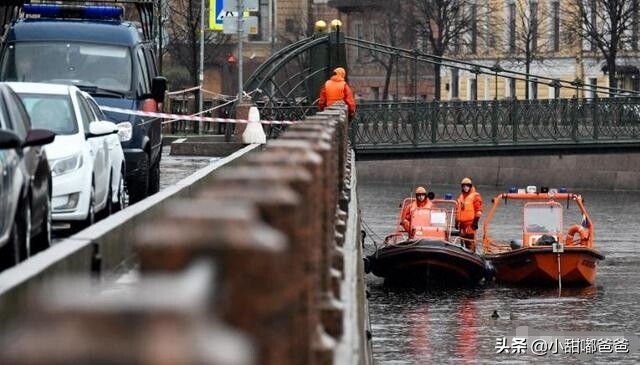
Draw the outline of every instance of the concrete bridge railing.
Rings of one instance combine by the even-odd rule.
[[[365,364],[371,362],[367,335],[368,325],[362,266],[354,155],[348,145],[348,129],[344,111],[338,106],[292,126],[277,140],[270,141],[260,152],[245,154],[225,167],[198,177],[198,183],[179,199],[169,199],[154,210],[153,217],[127,230],[127,235],[110,233],[126,243],[118,247],[131,247],[133,255],[113,253],[106,241],[101,249],[104,261],[133,260],[135,270],[119,282],[101,286],[81,284],[76,280],[39,280],[38,303],[27,308],[12,308],[19,320],[2,330],[0,341],[0,363],[25,364],[63,363],[192,364]],[[12,294],[24,299],[25,291],[6,289],[0,297],[0,302],[10,303]],[[77,260],[95,264],[95,253],[82,251]],[[126,278],[137,275],[139,279],[127,284]]]

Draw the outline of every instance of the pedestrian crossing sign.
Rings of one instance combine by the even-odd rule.
[[[224,0],[210,0],[209,15],[209,27],[211,30],[222,31],[223,29],[224,9]]]

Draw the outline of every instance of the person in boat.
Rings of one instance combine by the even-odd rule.
[[[416,232],[420,230],[420,227],[429,225],[430,217],[430,212],[433,207],[433,203],[427,197],[427,190],[421,186],[415,189],[415,200],[409,205],[405,207],[402,216],[403,218],[401,223],[406,232],[408,232],[410,238],[415,238]]]
[[[460,232],[460,236],[465,244],[470,250],[475,251],[475,234],[478,228],[478,223],[482,214],[483,206],[482,198],[473,185],[472,180],[468,177],[466,177],[461,180],[461,193],[457,199],[456,220],[456,227]]]

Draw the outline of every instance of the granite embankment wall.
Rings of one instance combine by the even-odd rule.
[[[640,152],[620,152],[618,153],[594,153],[543,155],[441,157],[356,161],[358,176],[361,181],[374,182],[395,182],[403,184],[421,183],[428,184],[457,184],[463,176],[471,176],[477,185],[505,187],[530,185],[547,186],[565,186],[578,189],[619,190],[640,190]]]

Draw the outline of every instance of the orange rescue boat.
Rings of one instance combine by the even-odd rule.
[[[432,207],[423,209],[420,215],[421,221],[411,221],[411,228],[412,234],[406,231],[402,224],[402,212],[415,200],[407,197],[402,204],[396,225],[396,231],[385,238],[383,247],[377,249],[375,253],[365,258],[365,272],[371,272],[375,275],[386,279],[388,283],[406,285],[426,285],[430,286],[473,285],[478,284],[486,275],[486,263],[481,255],[467,248],[458,236],[454,227],[456,202],[452,200],[436,199],[432,200]]]
[[[581,195],[561,190],[541,188],[539,192],[534,186],[526,189],[511,189],[509,193],[499,194],[492,199],[493,205],[483,223],[483,246],[485,257],[495,269],[496,280],[516,284],[589,286],[595,283],[597,263],[605,258],[593,247],[595,227],[585,207]],[[493,239],[490,228],[496,211],[501,204],[514,204],[510,201],[521,203],[523,215],[521,238],[507,242]],[[571,225],[565,230],[563,220],[565,216],[563,204],[577,206],[581,222]]]

